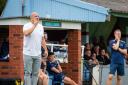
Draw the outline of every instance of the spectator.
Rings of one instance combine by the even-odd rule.
[[[59,62],[55,60],[55,56],[53,52],[49,52],[48,55],[47,67],[47,71],[50,72],[48,73],[54,76],[54,81],[64,82],[64,83],[72,85],[79,85],[77,84],[71,79],[63,74],[62,69],[59,63],[57,63]]]
[[[96,54],[94,52],[92,55],[92,61],[93,59],[92,64],[97,65],[99,64],[98,59],[97,61]]]
[[[91,75],[93,67],[98,64],[98,62],[96,58],[96,54],[94,52],[92,56],[91,50],[85,50],[84,61],[85,59],[84,66],[84,70],[83,68],[84,71],[83,78],[85,82],[85,84],[89,83],[89,85],[91,85],[92,81],[91,83],[92,79],[92,75],[91,77],[92,73]]]
[[[85,52],[84,59],[86,62],[87,63],[90,65],[93,65],[91,64],[96,65],[98,64],[98,60],[96,58],[96,54],[94,52],[92,55],[91,50],[86,50]]]
[[[87,43],[83,46],[85,46],[85,50],[91,50],[91,46],[90,43]]]
[[[88,61],[92,59],[91,56],[91,50],[85,50],[84,56],[84,60]]]
[[[92,52],[96,54],[96,57],[100,55],[100,48],[98,44],[97,46],[94,46],[93,50],[92,48]]]
[[[106,53],[105,49],[101,49],[100,54],[97,58],[99,62],[102,62],[100,64],[106,65],[110,64],[110,59],[108,53]]]

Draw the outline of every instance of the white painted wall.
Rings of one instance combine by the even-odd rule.
[[[29,19],[23,18],[13,18],[11,19],[0,19],[0,25],[23,25],[27,23],[28,21],[29,23]],[[46,28],[51,28],[49,29],[54,28],[52,29],[56,28],[69,29],[76,29],[81,30],[81,23],[71,22],[61,22],[62,26],[61,24],[61,27],[49,27],[43,26]],[[42,24],[42,20],[40,20],[40,24]]]

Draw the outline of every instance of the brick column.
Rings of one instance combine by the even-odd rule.
[[[18,25],[13,25],[9,26],[9,57],[10,55],[9,60],[9,62],[0,62],[0,78],[13,78],[11,79],[15,78],[14,79],[16,78],[24,80],[23,79],[24,74],[23,65],[23,54],[22,56],[23,41],[22,26]]]
[[[68,56],[69,63],[67,65],[68,69],[67,67],[67,72],[68,76],[72,78],[76,83],[77,81],[77,83],[81,81],[81,74],[80,76],[81,72],[80,68],[81,69],[80,67],[81,63],[80,64],[81,60],[81,31],[79,30],[69,30],[68,33],[68,47],[69,45],[68,50],[68,54],[69,58]]]
[[[14,65],[16,69],[13,71],[17,73],[17,75],[12,75],[20,78],[23,80],[24,75],[24,71],[23,67],[24,69],[23,60],[23,51],[22,53],[23,47],[23,34],[22,30],[23,26],[19,25],[15,25],[13,26],[9,26],[9,34],[10,48],[10,62],[13,67]]]

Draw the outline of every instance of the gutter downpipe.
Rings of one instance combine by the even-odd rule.
[[[24,6],[25,8],[24,4],[24,0],[22,0],[22,16],[24,16]]]

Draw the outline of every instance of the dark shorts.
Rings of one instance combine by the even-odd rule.
[[[124,64],[110,64],[110,74],[116,75],[115,74],[116,70],[117,71],[117,75],[122,76],[124,75]]]
[[[62,82],[65,76],[63,73],[57,73],[59,74],[55,74],[54,77],[54,81],[57,81]]]

